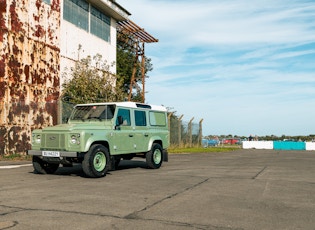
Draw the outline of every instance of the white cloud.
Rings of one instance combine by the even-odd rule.
[[[227,44],[269,42],[274,43],[301,40],[314,40],[315,34],[309,33],[305,33],[305,27],[312,25],[315,21],[303,24],[299,22],[312,13],[314,17],[314,8],[313,4],[300,4],[294,1],[250,1],[245,0],[231,1],[163,1],[141,0],[135,0],[131,2],[120,1],[125,5],[132,8],[132,19],[146,28],[148,32],[151,32],[167,44],[173,44],[175,38],[181,45],[187,41],[191,42],[185,46],[195,43],[214,44]]]
[[[146,44],[146,53],[152,60],[154,70],[149,73],[150,77],[147,81],[146,88],[149,92],[146,96],[148,102],[172,107],[187,119],[193,117],[197,120],[204,117],[205,134],[230,134],[247,135],[251,133],[264,135],[269,134],[280,135],[284,134],[293,135],[314,133],[310,127],[315,128],[315,122],[311,115],[315,113],[314,103],[315,99],[315,68],[314,64],[315,56],[315,6],[312,1],[304,0],[253,1],[241,0],[186,1],[150,0],[120,0],[119,3],[132,13],[131,20],[160,40],[155,44]]]

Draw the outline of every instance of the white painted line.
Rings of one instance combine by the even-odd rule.
[[[22,165],[14,165],[0,166],[0,169],[10,169],[22,167],[28,166],[32,166],[32,164],[24,164]]]

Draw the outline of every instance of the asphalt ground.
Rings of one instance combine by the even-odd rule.
[[[80,164],[71,168],[60,168],[55,175],[42,175],[34,174],[30,162],[0,162],[0,229],[20,230],[35,229],[90,229],[212,229],[219,230],[231,229],[315,229],[315,151],[240,150],[231,152],[199,154],[173,154],[169,156],[169,162],[164,162],[161,168],[156,170],[148,169],[144,160],[135,158],[131,161],[122,161],[118,170],[112,171],[103,178],[93,179],[84,177]]]

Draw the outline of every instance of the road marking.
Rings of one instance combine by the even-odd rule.
[[[32,166],[32,164],[24,164],[22,165],[14,165],[0,166],[0,169],[10,169],[22,167],[28,166]]]

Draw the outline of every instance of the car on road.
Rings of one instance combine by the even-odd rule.
[[[218,139],[204,139],[202,140],[202,144],[204,147],[213,146],[218,146],[220,144],[220,140]]]
[[[242,142],[240,138],[227,138],[222,140],[222,144],[229,144],[230,145],[241,144]]]
[[[115,103],[103,103],[81,104],[75,106],[67,123],[33,131],[31,140],[32,148],[26,153],[32,156],[33,167],[35,172],[41,174],[51,174],[55,172],[60,165],[67,166],[71,166],[75,163],[81,163],[84,173],[89,177],[104,177],[108,171],[116,168],[122,159],[129,160],[135,157],[144,157],[149,168],[156,169],[161,167],[163,161],[168,161],[169,134],[167,112],[166,108],[162,106],[151,105],[132,102],[117,102]]]

